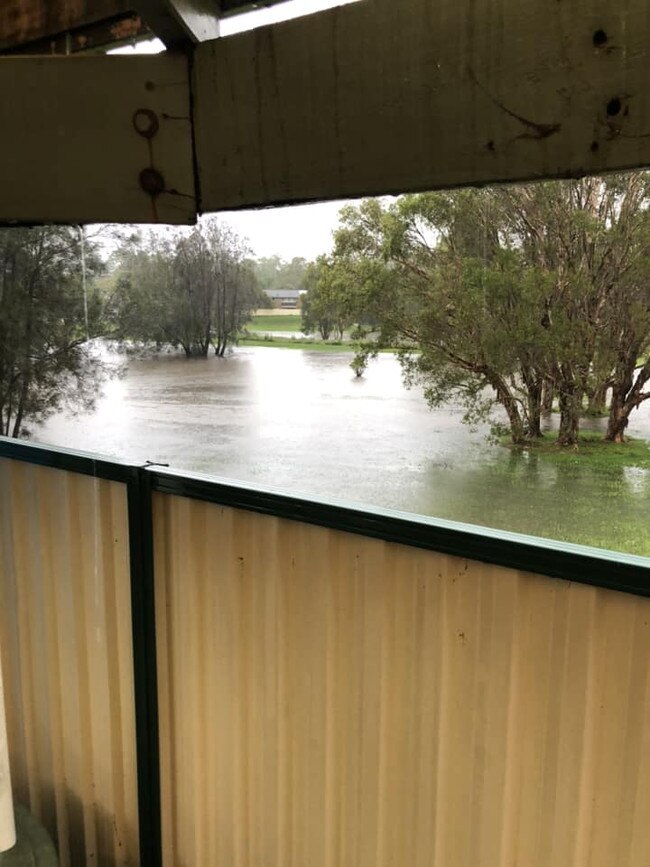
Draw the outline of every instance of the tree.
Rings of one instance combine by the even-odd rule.
[[[356,297],[353,285],[356,279],[355,269],[349,267],[345,258],[335,258],[321,255],[307,270],[305,281],[307,292],[303,299],[302,310],[302,328],[305,333],[319,332],[323,340],[328,340],[333,333],[340,342],[343,338],[345,330],[355,321]]]
[[[398,347],[408,381],[420,381],[431,404],[454,398],[463,401],[468,422],[486,418],[495,402],[505,409],[514,443],[541,436],[541,417],[557,396],[560,413],[558,444],[575,446],[586,396],[592,411],[603,406],[607,393],[612,393],[607,439],[621,441],[631,411],[649,398],[650,364],[637,362],[647,356],[650,340],[649,266],[647,262],[650,176],[638,172],[624,175],[502,188],[406,196],[389,205],[371,200],[343,209],[333,257],[318,280],[324,285],[338,272],[348,273],[347,287],[357,292],[356,306],[368,309],[380,325],[377,338],[365,346],[370,354],[380,345]]]
[[[646,257],[648,246],[650,176],[642,172],[506,188],[499,193],[506,224],[524,251],[529,264],[553,276],[545,302],[547,327],[556,332],[556,355],[546,374],[558,398],[561,413],[559,443],[575,444],[586,394],[592,412],[603,411],[608,390],[613,389],[607,438],[621,440],[631,410],[643,400],[644,372],[635,375],[635,367],[650,338],[649,269]]]
[[[150,236],[147,241],[127,244],[118,254],[118,277],[112,300],[116,332],[121,338],[143,343],[181,347],[187,357],[198,356],[206,357],[211,345],[218,356],[223,356],[228,346],[232,345],[253,310],[260,305],[260,295],[245,247],[235,234],[215,221],[205,221],[188,233],[174,233],[165,238]]]
[[[262,291],[279,289],[284,287],[279,286],[279,276],[284,264],[283,260],[279,256],[275,255],[270,257],[262,257],[254,261],[254,268],[259,287]]]
[[[26,424],[40,422],[62,407],[91,409],[104,379],[111,373],[111,367],[92,350],[90,341],[104,332],[102,302],[90,279],[85,316],[81,266],[80,232],[75,228],[57,227],[0,230],[0,433],[14,437],[29,434]],[[85,265],[87,277],[92,278],[102,267],[94,242],[85,238]]]
[[[356,304],[370,313],[379,326],[376,336],[366,344],[365,353],[375,352],[380,346],[397,348],[408,382],[421,382],[431,406],[453,399],[464,404],[466,421],[474,422],[487,417],[496,401],[506,411],[513,441],[521,443],[539,434],[540,397],[533,401],[525,381],[542,357],[548,339],[542,323],[543,276],[527,272],[520,251],[498,243],[494,230],[494,203],[491,191],[470,191],[407,196],[386,207],[374,199],[342,211],[342,227],[336,234],[335,260],[344,260],[348,271],[356,270],[356,279],[348,282],[359,287]]]
[[[271,257],[263,257],[254,261],[253,266],[260,289],[264,291],[271,290],[294,290],[303,289],[308,262],[302,257],[295,257],[288,263],[276,255]]]

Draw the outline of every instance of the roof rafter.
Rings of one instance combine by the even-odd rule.
[[[135,0],[136,6],[151,29],[163,42],[167,48],[174,48],[189,44],[194,44],[217,38],[219,34],[219,5],[217,0]]]

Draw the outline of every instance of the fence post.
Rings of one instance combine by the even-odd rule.
[[[127,484],[134,673],[140,863],[144,867],[162,867],[161,805],[156,644],[152,495],[149,474],[142,468],[135,467]]]

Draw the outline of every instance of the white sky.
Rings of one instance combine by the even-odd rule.
[[[221,214],[219,218],[241,236],[247,238],[254,257],[263,257],[277,255],[286,260],[299,256],[311,260],[320,254],[331,251],[332,233],[338,223],[337,216],[339,209],[345,202],[339,201],[268,209],[243,211]],[[277,5],[221,19],[221,35],[225,36],[344,4],[351,0],[286,0]],[[113,50],[109,53],[158,53],[164,50],[163,44],[156,39]]]
[[[312,260],[322,253],[328,253],[332,247],[332,233],[338,223],[337,214],[344,201],[322,203],[292,206],[254,211],[250,210],[219,215],[219,219],[231,226],[237,234],[248,239],[253,254],[256,258],[277,255],[286,260],[299,256]]]

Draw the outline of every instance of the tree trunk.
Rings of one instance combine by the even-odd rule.
[[[560,425],[557,441],[558,445],[565,446],[572,446],[577,444],[579,429],[582,393],[571,386],[564,385],[559,393]]]
[[[509,420],[511,440],[514,445],[522,445],[528,442],[526,431],[519,407],[510,390],[507,384],[502,377],[483,367],[480,371],[494,390],[496,394],[498,402],[502,405],[506,412]]]
[[[529,440],[526,434],[525,428],[518,408],[514,401],[508,400],[505,404],[501,401],[505,409],[509,419],[511,440],[513,444],[521,445],[526,444]]]
[[[528,385],[528,434],[531,439],[542,437],[541,421],[542,407],[542,388],[541,384]]]
[[[551,415],[553,408],[553,403],[555,391],[552,383],[548,381],[544,385],[542,399],[542,414],[546,416]]]
[[[646,385],[650,379],[650,361],[647,362],[639,369],[635,379],[633,370],[628,369],[625,376],[621,376],[612,389],[612,395],[607,430],[604,440],[619,443],[624,442],[624,436],[631,412],[650,398],[650,393],[644,390]]]
[[[631,408],[626,400],[626,395],[625,391],[615,387],[612,392],[612,398],[605,440],[611,442],[620,443],[624,443],[624,434],[629,422],[629,416]]]
[[[521,375],[526,394],[526,420],[527,434],[530,439],[542,438],[541,422],[543,387],[543,378],[535,367],[527,365],[521,365]]]

